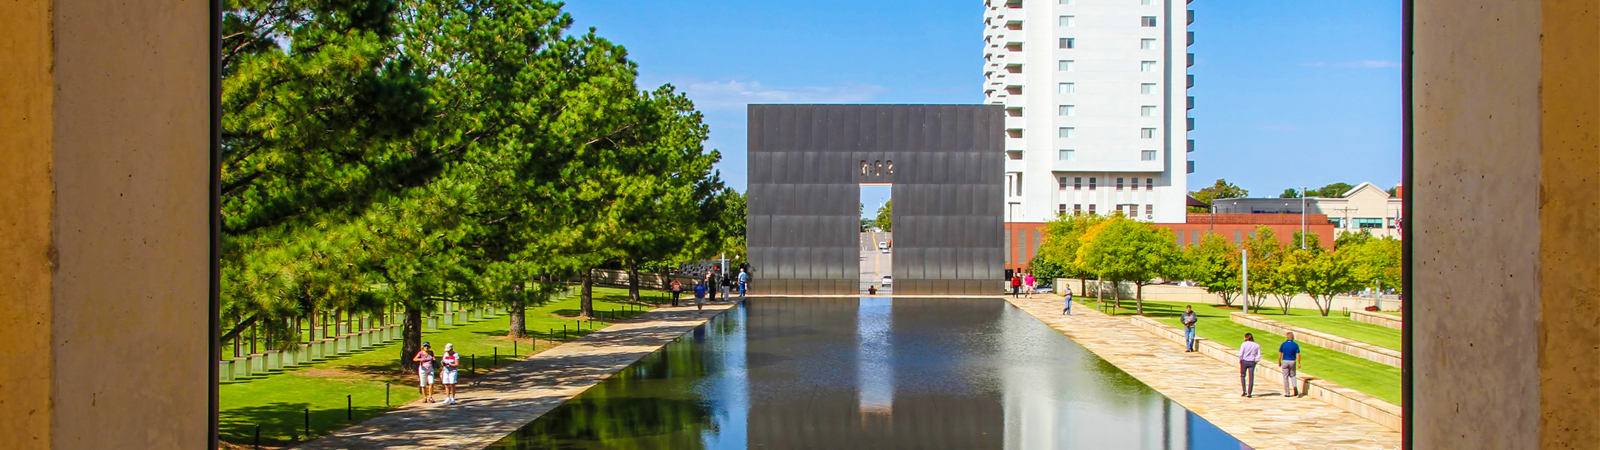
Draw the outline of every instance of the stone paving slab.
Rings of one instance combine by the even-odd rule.
[[[1280,379],[1257,376],[1254,398],[1241,398],[1238,367],[1195,353],[1184,352],[1183,347],[1137,328],[1126,320],[1105,315],[1081,304],[1074,308],[1073,315],[1062,315],[1063,302],[1060,296],[1035,294],[1034,298],[1005,298],[1010,302],[1136,378],[1257,450],[1314,448],[1395,449],[1400,447],[1400,433],[1315,399],[1283,397]]]
[[[733,302],[719,302],[698,310],[692,307],[662,307],[594,332],[477,378],[475,385],[463,385],[458,388],[458,403],[454,405],[416,401],[297,447],[304,449],[478,449],[493,443],[724,311],[734,306]]]

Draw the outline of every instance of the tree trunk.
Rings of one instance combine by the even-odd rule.
[[[516,287],[508,307],[509,315],[509,323],[508,336],[512,338],[523,338],[527,336],[525,316],[525,299],[527,291],[521,282]]]
[[[1137,314],[1143,316],[1142,301],[1142,291],[1143,283],[1136,283],[1136,296]]]
[[[580,301],[580,317],[585,318],[593,317],[593,268],[585,269],[582,279],[582,289]]]
[[[629,261],[627,271],[628,269],[629,281],[629,298],[630,302],[640,302],[640,286],[639,275],[637,262],[633,261]]]
[[[411,359],[421,350],[422,334],[422,309],[414,305],[406,304],[405,309],[402,344],[400,355],[401,365],[405,372],[411,373],[417,371],[418,363]]]

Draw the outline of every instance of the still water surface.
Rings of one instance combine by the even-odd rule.
[[[752,299],[692,331],[520,429],[490,448],[509,449],[784,449],[905,448],[926,449],[1245,449],[1238,441],[1022,311],[1000,299],[783,299]]]

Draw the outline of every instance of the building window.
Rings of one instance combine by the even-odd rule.
[[[1065,204],[1059,204],[1058,207],[1058,215],[1065,215],[1067,210],[1067,205]]]
[[[1141,38],[1140,41],[1140,49],[1145,50],[1153,50],[1157,39],[1149,38]]]
[[[1075,204],[1074,207],[1074,214],[1081,214],[1083,211],[1082,204]]]
[[[1088,214],[1091,215],[1097,215],[1096,208],[1096,204],[1090,204],[1088,210]]]
[[[1066,177],[1062,176],[1063,177],[1058,177],[1058,190],[1065,190],[1067,185]]]
[[[1156,67],[1156,61],[1142,61],[1140,66],[1142,72],[1154,72]]]
[[[1329,223],[1336,228],[1344,228],[1343,218],[1329,218]]]
[[[1058,4],[1064,5],[1068,5],[1072,4],[1072,0],[1058,0]]]
[[[1073,116],[1075,113],[1075,106],[1071,105],[1060,105],[1058,109],[1058,115],[1063,116]]]
[[[1071,94],[1075,93],[1075,83],[1071,82],[1064,82],[1058,84],[1058,94]]]
[[[1071,49],[1075,48],[1075,38],[1059,38],[1059,49]]]
[[[1089,180],[1089,189],[1091,190],[1095,190],[1097,186],[1097,178],[1095,177],[1090,177]],[[1094,206],[1091,206],[1091,212],[1093,207]]]
[[[1074,177],[1074,190],[1081,190],[1082,188],[1082,177]]]
[[[1132,190],[1137,190],[1139,187],[1139,179],[1135,177],[1136,178],[1131,178],[1131,186],[1130,186]]]
[[[1075,27],[1075,17],[1069,15],[1059,16],[1059,26],[1064,27]]]
[[[1058,138],[1075,138],[1075,127],[1059,127],[1058,130]]]
[[[1145,212],[1147,216],[1153,218],[1153,204],[1146,204],[1145,207]]]
[[[1141,5],[1154,5],[1154,0],[1141,0]]]
[[[1381,218],[1352,218],[1355,227],[1365,229],[1372,229],[1383,228],[1384,224],[1384,220]]]
[[[1073,71],[1073,60],[1060,60],[1058,63],[1058,70],[1064,72],[1068,72]]]
[[[1156,94],[1156,83],[1141,83],[1140,88],[1140,94]]]
[[[1141,19],[1141,27],[1156,27],[1156,16],[1143,16]]]
[[[1143,139],[1151,139],[1155,138],[1156,128],[1141,128],[1140,133],[1140,137]]]
[[[1153,182],[1153,178],[1146,178],[1146,190],[1153,190],[1154,183]]]
[[[1392,229],[1396,228],[1396,222],[1394,218],[1388,218],[1386,219],[1387,223],[1387,228]]]
[[[1146,106],[1141,106],[1140,115],[1144,117],[1154,117],[1156,110],[1156,106],[1150,105],[1144,105]]]
[[[1141,150],[1141,161],[1156,161],[1156,150]]]
[[[1118,177],[1116,183],[1116,189],[1119,190],[1123,190],[1124,188],[1124,178],[1120,177]]]
[[[1071,161],[1075,159],[1075,150],[1069,149],[1062,149],[1058,151],[1058,160],[1065,161]]]

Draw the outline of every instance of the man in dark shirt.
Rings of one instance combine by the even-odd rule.
[[[1186,352],[1195,352],[1196,331],[1197,315],[1192,311],[1192,306],[1188,306],[1185,313],[1181,317],[1181,321],[1185,327],[1186,345]]]
[[[1298,364],[1302,360],[1300,347],[1294,340],[1294,332],[1286,332],[1286,339],[1279,347],[1280,363],[1284,380],[1284,395],[1296,397],[1301,394],[1296,379]]]

